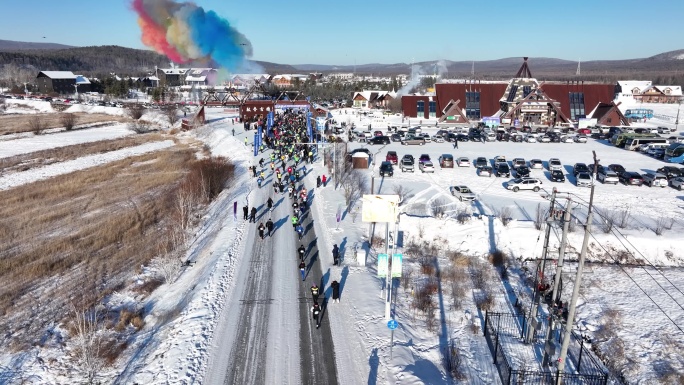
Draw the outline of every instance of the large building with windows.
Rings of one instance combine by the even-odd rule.
[[[616,85],[592,83],[581,81],[539,81],[532,77],[526,59],[514,78],[507,82],[490,82],[467,80],[439,83],[435,84],[435,94],[431,96],[417,95],[402,95],[402,109],[405,116],[421,118],[438,118],[442,121],[457,123],[468,123],[488,117],[498,117],[502,123],[518,124],[554,125],[561,123],[567,123],[583,118],[601,102],[608,103],[614,99]]]

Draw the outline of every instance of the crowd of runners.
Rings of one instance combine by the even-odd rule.
[[[287,110],[283,113],[275,114],[272,127],[268,130],[264,126],[262,142],[258,150],[259,164],[249,167],[249,171],[256,180],[259,188],[264,188],[267,176],[271,176],[272,190],[266,203],[269,215],[274,210],[274,198],[279,194],[286,194],[291,201],[292,213],[290,220],[295,234],[301,242],[306,233],[303,222],[309,208],[309,200],[312,192],[307,190],[302,179],[306,177],[312,169],[306,165],[313,163],[316,155],[316,145],[310,143],[306,127],[306,117],[303,111]],[[323,305],[319,303],[320,290],[315,282],[310,289],[313,304],[311,308],[312,317],[319,328],[320,326]],[[302,281],[306,281],[308,273],[306,249],[302,243],[296,251],[299,271]],[[265,223],[261,222],[256,226],[261,240],[273,236],[274,226],[273,219],[269,218]],[[257,208],[244,205],[243,210],[244,220],[257,224]],[[334,280],[331,284],[332,294],[332,302],[339,302],[340,284]],[[328,179],[325,175],[317,175],[316,180],[316,187],[325,187]],[[339,263],[339,248],[335,244],[332,253],[335,266]],[[246,137],[244,145],[249,145]],[[257,125],[262,125],[261,120]]]

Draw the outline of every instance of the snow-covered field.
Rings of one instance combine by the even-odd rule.
[[[330,255],[323,254],[321,265],[331,278],[343,283],[341,304],[331,304],[326,315],[332,330],[340,383],[451,384],[443,368],[441,351],[446,340],[458,339],[470,378],[459,383],[490,384],[500,383],[483,335],[471,333],[467,326],[479,315],[471,298],[461,310],[445,310],[446,334],[427,331],[421,319],[409,317],[410,292],[400,288],[396,312],[399,327],[394,334],[394,345],[390,348],[390,334],[386,324],[381,293],[382,281],[375,276],[375,250],[370,250],[365,266],[357,264],[355,250],[364,252],[370,225],[361,222],[360,203],[337,222],[336,213],[345,204],[341,190],[335,190],[332,182],[318,190],[312,207],[320,250],[331,250],[335,242],[344,250],[343,266],[333,266]],[[238,275],[246,240],[254,239],[253,230],[233,219],[229,209],[233,201],[245,202],[257,184],[243,172],[231,187],[208,210],[188,252],[197,265],[185,271],[173,284],[163,285],[145,301],[150,309],[145,326],[115,366],[104,373],[105,383],[203,384],[208,364],[221,310],[229,303],[234,288],[244,276]],[[375,193],[391,194],[398,184],[413,191],[403,207],[399,226],[406,241],[420,239],[443,242],[443,248],[478,257],[497,249],[524,260],[541,257],[540,233],[533,224],[538,204],[548,208],[548,195],[553,187],[572,199],[581,220],[590,190],[574,186],[572,176],[564,183],[551,183],[545,170],[532,170],[533,175],[543,180],[543,192],[505,190],[502,178],[477,177],[474,167],[441,169],[437,165],[435,174],[405,174],[396,169],[393,178],[377,178],[377,170],[366,170],[375,174]],[[630,378],[634,383],[655,383],[655,361],[667,358],[655,353],[662,335],[682,336],[672,323],[684,325],[684,297],[660,278],[658,286],[650,275],[627,266],[627,274],[617,267],[592,264],[587,268],[577,322],[586,333],[596,330],[602,310],[615,307],[623,313],[625,327],[617,333],[625,342],[626,351],[635,356]],[[679,289],[683,283],[684,242],[679,235],[683,229],[684,195],[673,189],[597,184],[594,200],[599,213],[629,209],[633,219],[618,235],[604,233],[594,226],[590,260],[611,260],[604,250],[627,248],[635,257],[654,264]],[[473,159],[479,156],[533,159],[561,158],[567,175],[574,162],[590,162],[594,150],[602,164],[619,163],[629,170],[644,172],[663,166],[664,162],[623,150],[592,139],[587,144],[503,143],[460,143],[456,150],[448,143],[430,143],[425,146],[370,146],[373,153],[377,153],[376,168],[388,150],[415,155],[430,154],[434,163],[442,152]],[[196,132],[184,133],[204,141],[214,154],[230,157],[243,170],[256,161],[242,143],[245,136],[239,124],[230,125],[230,117],[220,109],[209,109],[207,119],[213,122]],[[55,371],[64,365],[46,365],[52,359],[63,360],[60,346],[19,353],[0,351],[0,369],[0,383],[12,369],[32,374],[31,383],[68,383],[69,373]],[[2,157],[65,145],[105,139],[110,135],[130,135],[123,127],[106,127],[0,142]],[[466,184],[478,195],[473,205],[459,202],[450,195],[449,185]],[[335,118],[362,127],[369,121],[351,109],[334,111]],[[652,229],[659,217],[674,218],[673,228],[658,236]],[[497,310],[507,310],[505,286],[499,282],[493,289],[497,296]],[[465,209],[481,217],[462,225],[450,216]],[[315,188],[315,177],[328,171],[317,161],[305,182],[309,188]],[[446,205],[446,218],[433,218],[429,208],[437,201]],[[513,221],[505,227],[494,215],[504,207],[510,209]],[[568,237],[572,249],[579,251],[582,239],[581,226]],[[676,106],[654,105],[657,114],[671,116]],[[72,162],[71,170],[91,164],[86,157]],[[667,126],[675,123],[655,118],[646,125]],[[434,121],[424,121],[424,132],[435,134]],[[12,176],[0,176],[0,185],[10,189]],[[661,311],[633,282],[658,301]],[[405,259],[406,268],[418,269],[417,262]],[[281,325],[276,331],[285,334],[292,325]],[[172,309],[177,310],[173,319],[162,317]],[[559,240],[552,236],[551,247],[557,247]],[[384,234],[384,227],[378,226],[374,234]],[[574,264],[568,264],[565,271],[571,274]],[[392,122],[402,121],[400,117],[390,116]],[[570,289],[565,288],[564,299],[569,298]],[[229,134],[234,126],[239,135]],[[349,150],[363,145],[352,143]],[[649,322],[638,322],[645,316]]]

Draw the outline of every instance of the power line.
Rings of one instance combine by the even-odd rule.
[[[628,243],[631,247],[637,251],[648,264],[674,288],[681,294],[684,295],[684,293],[648,259],[644,255],[641,251],[636,248],[618,229],[612,228],[611,232],[615,237],[627,251],[634,257],[634,253],[632,253],[622,241],[615,233],[616,230]],[[639,265],[653,280],[680,308],[680,309],[684,310],[684,307],[671,295],[669,291],[664,288],[653,276],[649,271],[645,269],[644,265]],[[597,211],[598,215],[605,221],[606,217]]]
[[[661,306],[656,303],[651,297],[624,269],[620,263],[616,260],[612,256],[608,250],[606,250],[604,246],[599,243],[594,234],[590,233],[591,236],[597,243],[606,253],[609,256],[616,262],[616,264],[629,279],[641,290],[643,294],[647,296],[649,299],[678,330],[684,334],[684,330],[663,310]]]

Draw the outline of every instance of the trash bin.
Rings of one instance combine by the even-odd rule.
[[[366,251],[362,249],[361,250],[357,250],[356,255],[357,260],[357,264],[360,266],[365,266],[366,264]]]

